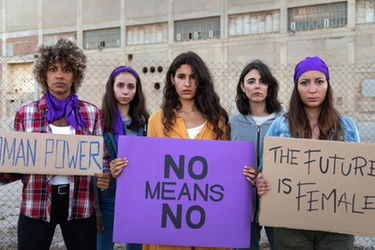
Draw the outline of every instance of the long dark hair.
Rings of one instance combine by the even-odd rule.
[[[129,111],[129,115],[132,119],[131,123],[127,126],[129,130],[136,131],[141,127],[148,121],[149,115],[146,106],[145,96],[143,92],[140,78],[132,72],[132,70],[125,69],[118,71],[119,67],[113,70],[108,79],[106,85],[106,91],[103,97],[102,102],[102,110],[104,122],[104,131],[109,132],[115,134],[114,130],[114,126],[116,118],[117,101],[113,90],[114,86],[115,78],[121,73],[126,72],[133,75],[136,80],[136,91],[133,99],[130,103]],[[115,75],[112,74],[117,70]]]
[[[162,107],[163,113],[164,134],[167,136],[175,121],[175,114],[174,110],[180,109],[182,105],[177,92],[171,80],[175,75],[177,70],[184,64],[190,65],[195,75],[197,83],[197,89],[195,99],[195,103],[197,108],[204,116],[213,127],[213,131],[216,136],[216,140],[222,138],[225,133],[228,139],[229,135],[228,114],[225,109],[221,105],[219,96],[215,90],[211,74],[208,68],[202,59],[198,55],[190,51],[189,52],[183,53],[177,56],[172,63],[169,68],[166,75],[164,90],[163,91],[164,95]],[[221,121],[223,126],[218,126]]]
[[[256,69],[258,70],[263,80],[268,86],[268,90],[266,100],[266,111],[270,114],[281,111],[282,107],[281,103],[278,98],[279,83],[275,77],[272,74],[268,66],[260,60],[254,60],[245,66],[240,76],[237,86],[236,91],[236,95],[235,99],[238,111],[244,115],[251,114],[251,109],[248,98],[245,95],[245,97],[240,85],[244,84],[244,78],[251,70]]]
[[[327,79],[328,86],[326,96],[324,101],[322,104],[322,108],[321,112],[319,116],[317,125],[320,131],[320,135],[318,139],[323,140],[340,140],[345,141],[345,134],[341,125],[341,116],[339,112],[334,108],[333,103],[333,91],[330,83]],[[291,96],[288,113],[286,115],[288,119],[290,133],[292,137],[309,139],[312,138],[312,129],[307,115],[304,108],[304,105],[300,97],[298,90],[298,81],[295,81],[294,88]]]

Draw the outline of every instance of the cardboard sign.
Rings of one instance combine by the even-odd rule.
[[[102,173],[103,151],[103,140],[102,136],[65,135],[38,133],[16,132],[0,132],[0,173],[44,174],[67,175],[89,175],[93,173]]]
[[[271,137],[265,137],[263,172],[264,178],[268,180],[272,189],[262,197],[260,207],[260,224],[270,226],[335,232],[375,236],[375,144],[370,144],[314,140]]]
[[[118,178],[117,183],[115,208],[114,241],[128,243],[142,243],[185,246],[236,247],[249,247],[250,237],[252,186],[246,179],[242,172],[244,166],[253,163],[254,151],[254,142],[241,142],[177,139],[148,137],[120,136],[118,157],[125,157],[130,161]]]

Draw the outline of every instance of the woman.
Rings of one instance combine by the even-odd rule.
[[[215,91],[211,75],[209,70],[201,58],[193,52],[187,52],[181,54],[174,59],[166,75],[163,100],[162,109],[157,111],[150,117],[149,124],[148,136],[176,138],[218,140],[227,140],[229,135],[228,114],[220,104],[218,95]],[[144,245],[144,250],[175,250],[184,249],[188,250],[193,249],[197,250],[202,249],[216,249],[214,248],[188,247],[153,245]]]
[[[268,66],[258,59],[248,64],[243,70],[241,74],[237,85],[236,104],[240,113],[231,118],[230,122],[231,130],[231,140],[236,141],[250,141],[255,142],[255,149],[254,166],[244,166],[243,172],[250,183],[255,187],[255,180],[259,171],[260,159],[263,152],[263,143],[264,137],[270,126],[277,116],[281,114],[282,107],[278,97],[279,84],[277,80],[272,74]],[[251,244],[249,248],[242,248],[245,249],[255,250],[259,249],[260,234],[262,227],[257,220],[259,202],[256,189],[253,189],[253,213],[251,227]],[[265,227],[266,232],[269,244],[271,249],[275,249],[274,230],[272,227]]]
[[[294,87],[289,106],[289,111],[285,116],[281,116],[276,119],[269,129],[267,136],[291,137],[296,138],[353,142],[359,142],[359,137],[357,129],[352,119],[339,113],[333,106],[333,92],[329,81],[330,79],[328,66],[318,57],[308,57],[296,65],[294,76]],[[275,228],[276,247],[280,250],[285,249],[325,249],[353,249],[354,236],[343,234],[319,231],[279,228]],[[258,195],[263,195],[270,190],[270,184],[259,174],[257,180]]]
[[[146,109],[145,96],[143,92],[140,78],[136,71],[130,67],[121,66],[112,71],[106,84],[106,91],[103,97],[102,105],[102,109],[104,121],[104,141],[112,161],[111,166],[124,166],[128,163],[125,159],[117,158],[118,146],[118,139],[119,135],[136,136],[145,136],[149,114]],[[114,244],[112,241],[113,233],[115,199],[116,183],[116,179],[113,179],[108,190],[103,191],[99,191],[99,207],[97,207],[97,221],[98,239],[97,250],[113,250]],[[126,250],[142,250],[142,244],[127,244]]]
[[[92,176],[47,175],[34,174],[0,174],[0,183],[6,183],[20,179],[23,183],[21,211],[18,222],[18,249],[49,249],[54,235],[56,224],[60,225],[65,244],[67,249],[96,249],[96,218],[94,210],[94,194],[93,187],[94,180]],[[24,105],[16,113],[14,125],[15,131],[38,133],[79,135],[90,135],[103,136],[103,121],[101,111],[94,105],[78,99],[76,94],[83,81],[86,64],[86,57],[81,49],[74,43],[61,37],[55,45],[51,46],[41,45],[38,49],[39,56],[34,65],[33,73],[44,94],[40,99]],[[109,173],[105,175],[97,175],[99,188],[104,189],[108,188],[110,177]],[[108,172],[109,155],[104,149],[103,171]]]

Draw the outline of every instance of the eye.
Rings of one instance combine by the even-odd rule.
[[[72,72],[71,68],[64,68],[63,71],[64,73],[68,73]]]
[[[124,86],[124,84],[120,82],[115,84],[117,85],[116,86],[119,88],[123,88]]]
[[[324,84],[324,80],[320,79],[319,81],[318,79],[318,84]]]
[[[135,85],[129,85],[128,88],[130,89],[134,89],[135,87]]]
[[[177,78],[180,79],[184,79],[184,75],[177,75]]]
[[[56,70],[56,67],[52,66],[53,67],[49,67],[48,70],[48,71],[53,72],[57,71]]]
[[[307,81],[302,81],[299,83],[303,86],[306,86],[308,84]]]

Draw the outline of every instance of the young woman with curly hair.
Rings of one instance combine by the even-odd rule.
[[[110,181],[110,174],[108,169],[109,159],[108,153],[104,149],[103,168],[104,174],[96,174],[97,180],[96,184],[93,176],[52,175],[30,174],[0,174],[0,183],[7,183],[19,180],[23,182],[21,211],[18,222],[18,249],[49,249],[54,235],[56,224],[60,225],[65,244],[67,249],[87,249],[96,250],[96,218],[94,210],[94,185],[101,189],[107,189]],[[16,113],[14,125],[15,131],[38,133],[78,135],[88,135],[103,136],[103,120],[101,110],[89,102],[79,100],[75,94],[82,83],[86,66],[86,58],[82,50],[74,43],[66,39],[60,38],[55,45],[49,46],[41,45],[38,49],[39,56],[34,65],[33,73],[44,93],[40,99],[24,105]]]

